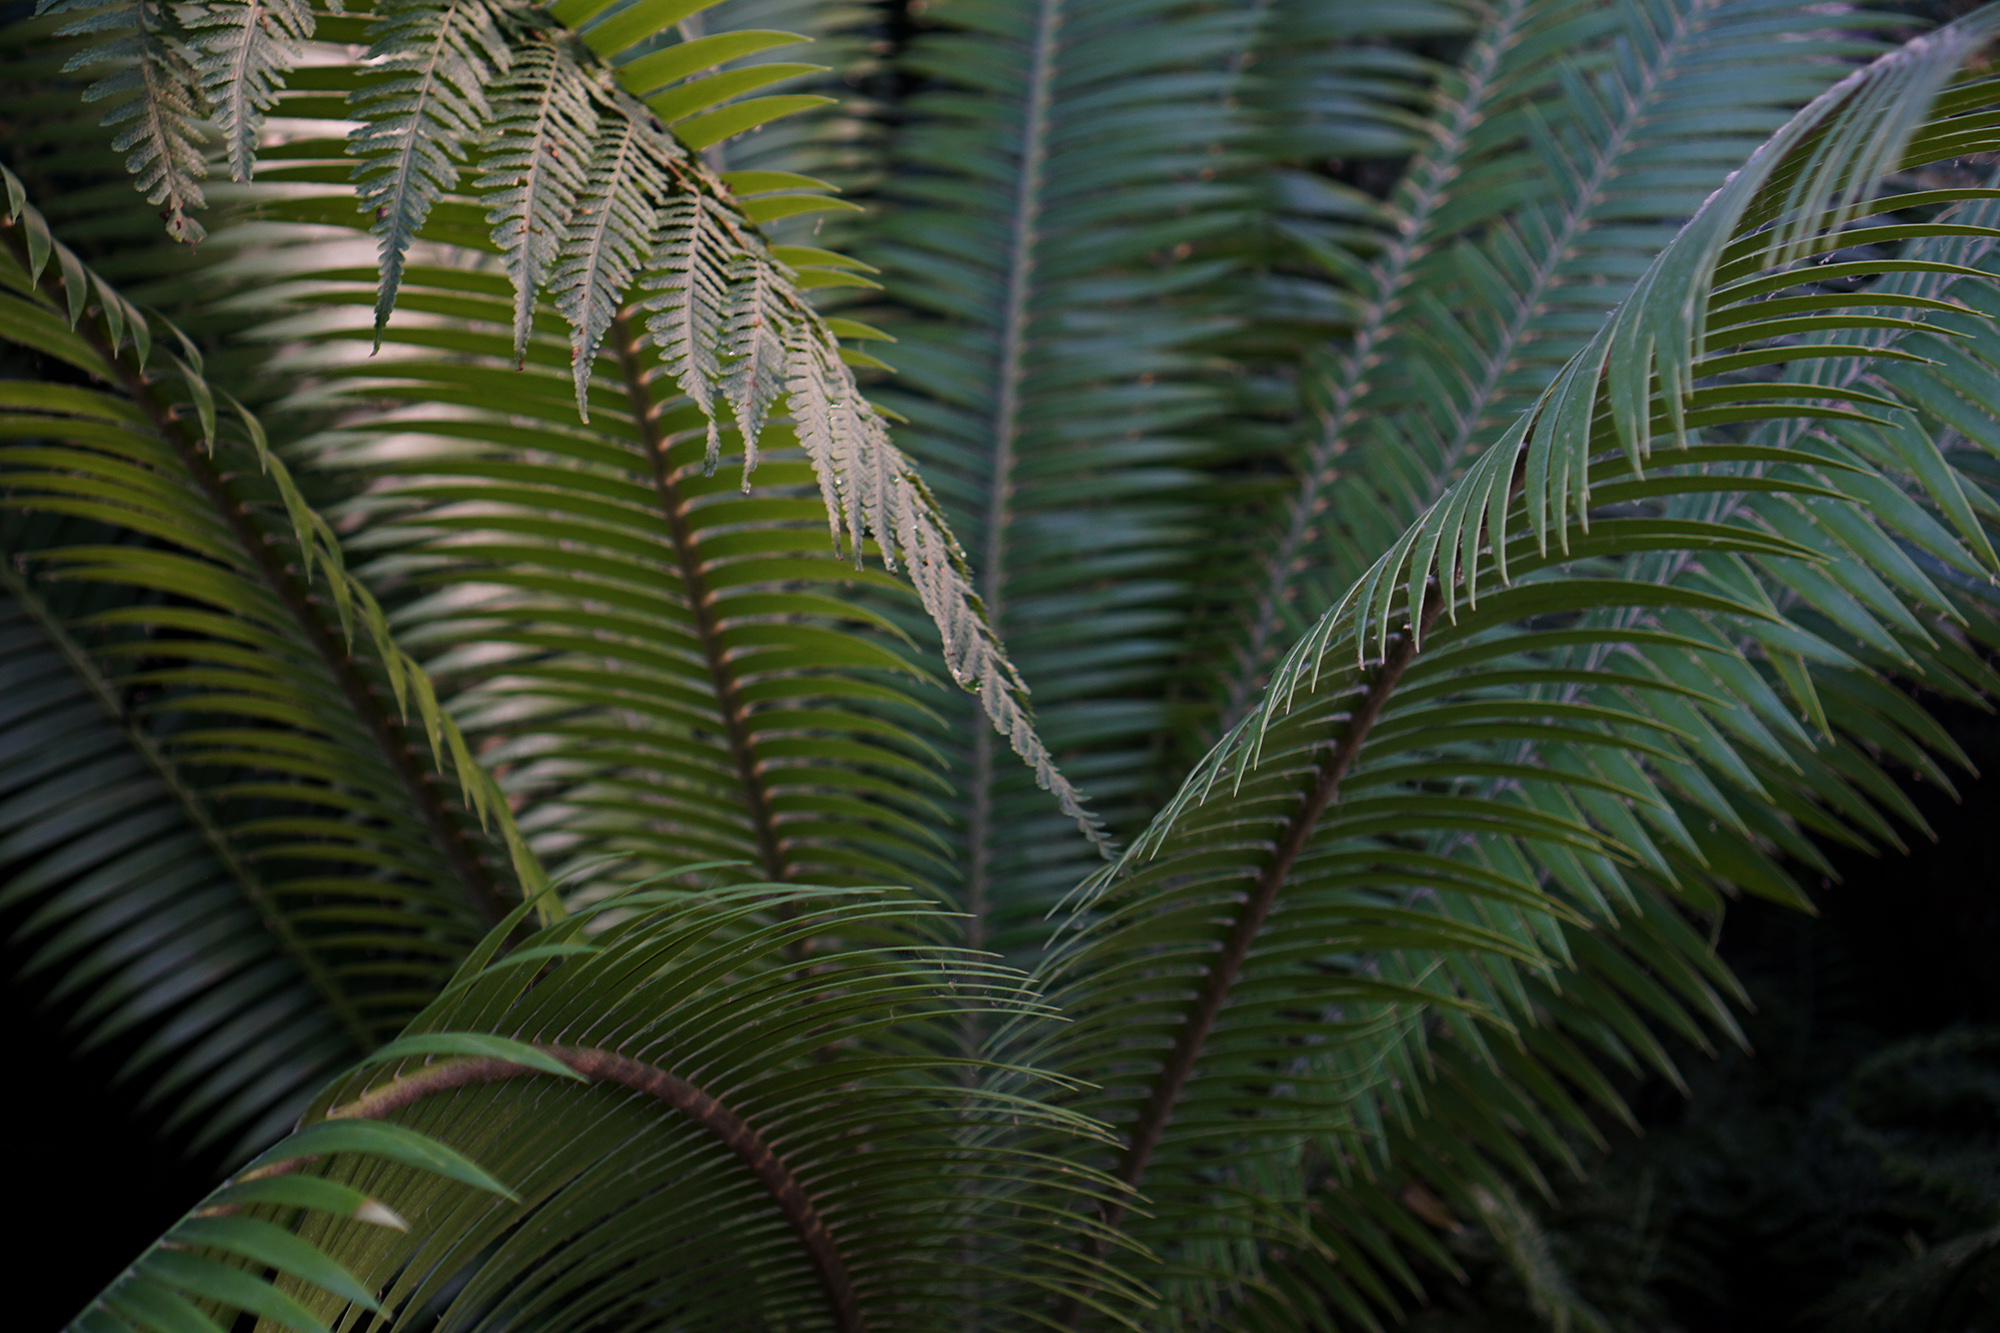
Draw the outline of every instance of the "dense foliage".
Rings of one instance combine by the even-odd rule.
[[[2000,506],[2000,81],[1989,68],[2000,8],[1923,32],[1891,13],[1789,0],[948,0],[892,7],[788,0],[53,1],[0,36],[10,166],[1,238],[0,899],[86,1044],[122,1043],[160,1131],[231,1173],[77,1317],[76,1329],[357,1328],[1379,1328],[1496,1255],[1552,1325],[1602,1324],[1529,1207],[1634,1117],[1622,1090],[1741,1039],[1743,989],[1713,947],[1725,907],[1745,894],[1799,909],[1830,845],[1897,847],[1925,822],[1898,777],[1949,788],[1967,755],[1911,691],[1973,707],[1993,693]],[[1973,1032],[1886,1052],[1842,1085],[1850,1137],[1910,1172],[1960,1173],[1922,1102],[1990,1108],[1991,1038]],[[1914,1321],[1960,1318],[2000,1253],[1990,1179],[1956,1195],[1965,1233],[1848,1301]]]

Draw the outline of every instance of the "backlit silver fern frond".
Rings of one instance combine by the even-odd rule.
[[[239,182],[248,181],[253,171],[258,134],[288,72],[297,64],[304,44],[313,37],[316,25],[309,4],[302,0],[245,0],[241,3],[211,4],[190,16],[189,25],[203,31],[193,46],[195,75],[226,145],[231,178]]]
[[[379,331],[393,308],[408,247],[443,192],[457,183],[458,167],[491,118],[486,91],[511,67],[511,53],[494,11],[479,0],[447,0],[439,5],[417,0],[386,0],[369,32],[373,39],[365,67],[377,76],[350,97],[358,118],[366,122],[349,136],[349,154],[362,159],[353,172],[362,209],[375,213],[381,272],[374,322]]]
[[[70,58],[63,72],[108,65],[115,67],[85,90],[85,102],[110,102],[101,123],[117,130],[112,147],[127,154],[126,167],[137,178],[134,185],[157,207],[173,238],[192,243],[207,233],[193,213],[207,205],[199,182],[206,176],[205,137],[198,123],[207,113],[191,53],[172,9],[158,0],[46,0],[37,7],[37,15],[78,14],[57,35],[106,38]]]
[[[557,265],[572,214],[584,189],[599,118],[591,98],[591,80],[560,38],[528,42],[495,98],[493,127],[477,184],[488,207],[487,220],[516,290],[514,350],[517,365],[524,361],[537,294]]]

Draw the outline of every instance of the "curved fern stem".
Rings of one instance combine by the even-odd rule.
[[[776,1150],[751,1125],[722,1102],[673,1073],[610,1051],[535,1043],[535,1047],[591,1082],[613,1084],[650,1096],[703,1127],[732,1152],[755,1174],[807,1251],[840,1333],[865,1333],[866,1325],[857,1295],[835,1240],[810,1195]],[[473,1058],[428,1065],[413,1074],[395,1080],[327,1113],[326,1119],[380,1119],[423,1098],[454,1089],[542,1073],[527,1066],[496,1058]]]
[[[667,442],[660,430],[657,405],[653,402],[640,352],[643,333],[632,324],[629,310],[621,310],[610,322],[607,333],[619,367],[621,385],[625,393],[677,561],[690,616],[716,700],[716,705],[757,846],[761,873],[771,881],[786,882],[791,871],[747,726],[747,711],[723,641],[722,630],[688,518],[687,504],[667,463]]]
[[[1115,1175],[1136,1192],[1213,1025],[1296,862],[1307,848],[1325,811],[1338,800],[1340,785],[1401,678],[1444,608],[1444,597],[1435,584],[1428,586],[1415,624],[1390,635],[1384,655],[1347,717],[1346,728],[1316,767],[1312,782],[1273,852],[1240,907],[1136,1119]],[[1123,1197],[1104,1202],[1106,1231],[1117,1229],[1127,1209]],[[1083,1311],[1082,1300],[1072,1297],[1061,1318],[1070,1327],[1076,1327]],[[1094,1238],[1088,1246],[1092,1260],[1104,1258],[1104,1240]]]
[[[199,426],[181,417],[139,369],[122,359],[94,320],[81,320],[75,328],[102,363],[106,377],[139,410],[227,527],[248,564],[286,609],[399,779],[479,913],[492,925],[504,920],[513,904],[438,785],[437,775],[419,759],[393,712],[387,708],[297,575],[284,561],[277,544],[209,455]],[[15,261],[28,273],[35,270],[23,229],[17,221],[2,224]],[[69,302],[60,266],[51,265],[37,283],[46,297],[61,307]]]

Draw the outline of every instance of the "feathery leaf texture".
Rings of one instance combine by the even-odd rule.
[[[1272,1243],[1356,1266],[1327,1278],[1351,1312],[1393,1301],[1362,1253],[1383,1254],[1396,1227],[1364,1202],[1383,1172],[1410,1171],[1450,1197],[1502,1169],[1539,1181],[1522,1136],[1567,1159],[1557,1122],[1591,1134],[1574,1093],[1623,1111],[1583,1049],[1676,1073],[1646,1029],[1648,1017],[1705,1044],[1705,1025],[1733,1034],[1726,973],[1674,905],[1714,910],[1730,888],[1805,904],[1776,855],[1825,864],[1800,827],[1895,839],[1879,807],[1908,814],[1876,756],[1913,764],[1948,787],[1926,750],[1957,755],[1952,740],[1883,677],[1913,664],[1934,686],[1975,699],[1996,681],[1973,650],[2000,644],[1992,606],[1896,555],[1903,534],[1984,583],[2000,568],[1964,497],[1979,487],[1937,452],[1923,397],[1746,376],[1763,364],[1844,359],[1899,374],[1909,355],[1876,342],[1787,344],[1795,290],[1825,275],[1811,259],[1846,247],[1856,218],[1944,202],[1923,194],[1867,199],[1867,180],[1985,143],[1991,79],[1942,90],[2000,25],[1988,12],[1875,62],[1802,111],[1704,206],[1555,383],[1282,661],[1259,706],[1216,747],[1160,819],[1085,895],[1050,985],[1071,1023],[1026,1045],[1036,1062],[1106,1085],[1075,1104],[1121,1128],[1117,1174],[1152,1200],[1153,1215],[1123,1225],[1171,1261],[1180,1307],[1197,1319],[1246,1293],[1300,1319],[1261,1257]],[[1920,318],[1931,308],[1971,315],[1991,294],[1945,304],[1890,283],[1824,319],[1931,336]],[[1356,1200],[1332,1228],[1304,1207],[1314,1174]],[[1736,423],[1805,420],[1790,446],[1740,442]],[[1904,235],[1993,239],[1991,229],[1949,221]],[[1936,260],[1866,260],[1869,273],[1926,272]],[[1992,418],[1958,400],[1957,416],[1990,436]],[[1274,1058],[1278,1031],[1305,1043],[1296,1059]],[[2000,348],[1988,323],[1949,328]]]
[[[361,209],[373,214],[381,267],[380,291],[374,314],[378,330],[393,309],[407,250],[441,195],[455,184],[471,146],[482,138],[491,114],[486,92],[511,66],[511,52],[496,11],[483,0],[383,0],[370,27],[371,44],[366,65],[372,76],[351,98],[361,124],[350,136],[349,152],[362,160],[353,170]]]
[[[1376,1328],[1421,1292],[1411,1259],[1453,1267],[1414,1198],[1507,1234],[1518,1201],[1626,1109],[1607,1067],[1681,1077],[1661,1038],[1741,1040],[1709,928],[1736,893],[1802,906],[1829,841],[1870,850],[1923,827],[1892,767],[1948,789],[1963,755],[1899,681],[1977,702],[1998,693],[2000,194],[1990,183],[2000,11],[1984,11],[1857,69],[1875,19],[1782,0],[1186,5],[1157,0],[960,0],[906,48],[877,294],[855,261],[759,232],[831,207],[806,158],[723,141],[812,101],[773,90],[819,71],[777,59],[788,0],[614,4],[563,0],[552,9],[317,17],[314,40],[420,39],[367,72],[316,47],[257,132],[256,221],[159,290],[213,292],[214,358],[84,268],[8,180],[0,323],[16,351],[67,367],[1,394],[9,574],[0,666],[58,688],[79,745],[7,787],[0,822],[41,954],[93,1028],[141,1022],[175,1114],[256,1141],[348,1052],[374,1052],[311,1103],[309,1124],[120,1277],[82,1326],[204,1327],[247,1309],[274,1325],[549,1326]],[[1030,919],[1076,883],[1088,858],[963,709],[933,711],[916,604],[941,627],[947,663],[1058,793],[1067,793],[1022,706],[1034,681],[1062,754],[1143,835],[1047,926]],[[394,320],[348,193],[341,121],[372,81],[375,127],[451,122],[401,188]],[[836,338],[876,331],[807,304],[823,288],[845,315],[900,308],[904,456]],[[152,819],[175,832],[173,877],[125,859],[68,867]],[[249,367],[280,444],[230,401],[223,365]],[[1225,732],[1170,800],[1178,735]],[[1363,181],[1409,158],[1381,201],[1327,177],[1330,157]],[[444,42],[486,76],[474,90],[418,54]],[[1250,627],[1219,672],[1196,661],[1226,621]],[[1034,957],[1036,981],[939,941]],[[172,962],[224,947],[199,985]],[[0,716],[0,752],[34,738]]]
[[[1012,1150],[1000,1128],[1030,1122],[1057,1136],[1090,1138],[1096,1127],[1022,1093],[983,1092],[907,1055],[924,1030],[972,1006],[1021,1015],[1038,1007],[1024,976],[951,952],[854,948],[823,957],[803,987],[789,964],[789,945],[810,937],[869,935],[872,924],[931,913],[889,893],[751,883],[699,893],[637,887],[504,950],[496,930],[399,1042],[325,1091],[302,1129],[218,1190],[164,1239],[192,1256],[167,1265],[158,1246],[104,1292],[93,1309],[136,1313],[139,1328],[171,1328],[132,1296],[148,1282],[181,1292],[208,1312],[286,1309],[319,1328],[354,1302],[400,1327],[426,1316],[457,1320],[503,1309],[541,1329],[587,1328],[642,1308],[672,1308],[682,1321],[913,1331],[1024,1295],[1080,1289],[1063,1242],[1100,1233],[1072,1209],[1069,1225],[1048,1226],[1065,1203],[1109,1183]],[[855,1136],[894,1132],[897,1160],[889,1170],[854,1170]],[[312,1209],[284,1248],[253,1248],[247,1239],[299,1204]],[[1007,1267],[962,1265],[960,1244],[970,1236],[1008,1251]],[[398,1231],[350,1200],[365,1200],[411,1221]],[[797,908],[786,920],[769,919],[773,894]],[[634,1261],[666,1247],[670,1265]]]
[[[390,326],[382,358],[355,357],[353,327],[319,331],[315,364],[351,414],[313,446],[319,467],[368,479],[354,512],[359,574],[393,604],[406,644],[425,656],[449,710],[502,781],[525,829],[554,867],[614,852],[645,874],[693,855],[746,859],[772,880],[936,879],[941,854],[925,705],[894,637],[862,631],[881,616],[846,605],[846,590],[862,584],[908,600],[908,589],[881,570],[860,570],[830,553],[813,467],[784,427],[772,427],[756,491],[707,474],[704,418],[641,353],[638,333],[622,320],[612,327],[623,369],[598,377],[590,425],[576,422],[566,348],[544,328],[520,371],[501,359],[508,342],[507,284],[496,274],[417,267],[404,297],[410,312],[450,317],[451,326]],[[310,307],[360,299],[363,272],[320,278],[296,299]]]
[[[1682,0],[1605,7],[1560,0],[1513,0],[1482,15],[1466,55],[1435,91],[1423,129],[1386,145],[1416,156],[1384,203],[1298,193],[1339,223],[1318,222],[1313,254],[1344,244],[1371,257],[1350,279],[1349,333],[1338,354],[1305,371],[1313,403],[1274,540],[1254,553],[1251,614],[1223,687],[1223,727],[1240,719],[1276,652],[1314,620],[1504,426],[1507,415],[1540,391],[1697,205],[1787,115],[1839,76],[1834,58],[1859,47],[1855,18],[1798,6]],[[1337,45],[1316,58],[1303,54],[1324,18],[1286,12],[1273,36],[1309,66],[1279,87],[1315,87],[1358,53]],[[1412,93],[1377,76],[1351,91],[1393,105]],[[1278,135],[1295,135],[1299,108],[1282,102],[1270,109]],[[1769,69],[1758,79],[1717,78],[1740,61]],[[1437,21],[1419,11],[1384,16],[1391,23]]]
[[[185,875],[206,857],[225,868],[262,928],[237,938],[235,977],[193,969],[147,993],[136,976],[93,997],[98,1009],[138,986],[119,1024],[159,1018],[170,1003],[203,993],[155,1033],[144,1058],[193,1045],[182,1075],[216,1074],[191,1092],[190,1110],[207,1110],[212,1138],[310,1076],[328,1058],[323,1039],[284,1025],[287,979],[307,974],[355,1044],[369,1045],[409,1017],[487,919],[507,912],[506,876],[537,893],[542,879],[504,801],[422,672],[392,639],[377,599],[348,572],[338,540],[246,412],[232,440],[190,342],[165,325],[182,350],[163,382],[153,319],[129,304],[56,240],[8,173],[6,339],[65,362],[103,387],[26,386],[3,405],[11,436],[4,460],[10,511],[61,516],[62,536],[20,553],[35,582],[97,589],[112,602],[66,626],[51,615],[44,630],[66,649],[79,682],[109,708],[121,690],[155,694],[141,716],[117,710],[138,756],[183,806]],[[43,903],[44,913],[66,913],[107,894],[111,917],[145,907],[156,932],[218,928],[230,918],[215,894],[184,896],[187,884],[147,861],[172,848],[165,842]],[[246,1088],[249,1066],[204,1067],[269,1039],[273,1076]],[[71,819],[104,818],[124,778],[107,768]],[[16,880],[16,896],[61,886],[54,862]],[[109,834],[72,843],[74,856],[109,856]],[[23,607],[44,601],[24,580],[14,595]],[[498,835],[497,859],[482,846],[481,825]],[[354,644],[364,645],[376,676],[357,665]],[[278,1128],[267,1116],[251,1137]]]
[[[586,181],[598,120],[587,75],[564,43],[552,40],[529,44],[494,94],[493,128],[480,162],[482,174],[476,184],[488,206],[487,221],[493,225],[492,242],[499,248],[516,288],[514,351],[517,364],[525,360],[537,296],[553,274]]]
[[[92,83],[83,95],[88,102],[111,102],[100,123],[115,130],[113,149],[126,154],[126,170],[136,177],[135,185],[160,211],[169,235],[191,244],[207,233],[193,214],[207,205],[200,183],[206,176],[205,137],[198,123],[206,113],[197,64],[171,7],[161,0],[41,0],[36,14],[78,14],[59,35],[89,35],[99,39],[69,60],[64,71],[110,64],[115,68]]]
[[[244,0],[201,6],[189,20],[190,27],[206,31],[195,43],[195,74],[225,143],[232,180],[246,183],[251,177],[264,118],[278,99],[278,91],[315,32],[315,19],[306,0]]]
[[[1169,712],[1167,674],[1180,647],[1173,632],[1199,557],[1187,542],[1204,449],[1196,427],[1222,400],[1184,373],[1198,358],[1191,345],[1219,328],[1210,290],[1221,267],[1175,261],[1241,220],[1242,190],[1223,179],[1239,127],[1225,103],[1236,82],[1227,62],[1248,44],[1246,15],[1164,0],[1125,6],[1040,0],[1036,2],[942,6],[902,60],[925,89],[909,101],[886,212],[864,257],[882,269],[898,377],[873,392],[909,425],[898,432],[967,544],[981,603],[1042,704],[1039,723],[1125,824],[1141,824],[1160,770],[1151,739]],[[975,732],[960,757],[961,897],[974,941],[1028,951],[1046,934],[1045,912],[1091,866],[1090,849],[1059,831],[1020,836],[1047,804],[996,759],[991,736]]]
[[[579,414],[588,420],[588,387],[605,335],[622,308],[626,296],[651,249],[658,207],[673,192],[672,164],[683,155],[677,145],[638,114],[607,118],[589,156],[588,178],[562,240],[561,259],[549,282],[558,306],[572,327],[572,361]]]
[[[758,435],[775,399],[819,411],[828,403],[862,403],[827,415],[801,435],[828,497],[856,544],[872,537],[886,562],[911,565],[956,680],[979,693],[995,726],[1097,850],[1109,846],[1080,796],[1057,768],[1030,720],[1025,688],[986,624],[943,516],[862,399],[834,335],[800,292],[797,272],[780,261],[729,204],[727,186],[694,163],[637,99],[646,95],[689,142],[708,143],[828,101],[818,96],[775,96],[708,109],[750,86],[723,74],[676,85],[652,57],[628,59],[668,25],[705,5],[672,6],[672,18],[574,0],[551,11],[598,59],[627,56],[614,82],[593,79],[561,33],[532,31],[527,15],[488,0],[383,0],[368,25],[369,52],[349,102],[363,124],[347,138],[361,210],[372,214],[380,271],[374,319],[378,344],[395,304],[410,248],[478,145],[488,145],[481,184],[493,237],[516,281],[515,353],[522,357],[535,294],[544,284],[573,327],[573,365],[579,411],[588,416],[588,387],[605,334],[648,272],[725,266],[721,342],[714,353],[683,346],[675,374],[705,381],[698,403],[727,402],[745,434],[746,463],[754,466]],[[731,225],[711,238],[714,254],[694,254],[662,233],[662,209],[687,196],[714,202]],[[171,223],[192,239],[198,197],[180,192]],[[256,64],[263,98],[282,72],[276,54]],[[589,121],[596,128],[580,179],[570,164]],[[158,120],[181,102],[153,98],[132,103]],[[518,40],[529,46],[529,64],[513,78]],[[157,160],[202,166],[198,152]],[[801,374],[821,377],[815,385],[793,389]],[[142,34],[151,11],[133,11]],[[112,58],[104,47],[78,59]]]

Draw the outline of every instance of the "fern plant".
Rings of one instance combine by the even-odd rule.
[[[1440,1230],[1479,1219],[1508,1247],[1519,1202],[1629,1114],[1607,1070],[1674,1067],[1658,1034],[1740,1041],[1713,932],[1742,892],[1809,907],[1793,868],[1826,866],[1817,839],[1893,847],[1922,822],[1891,776],[1908,768],[1943,786],[1964,757],[1909,687],[1980,701],[1995,690],[2000,195],[1978,167],[1998,148],[1995,9],[1910,37],[1885,16],[1775,0],[1222,5],[1161,0],[948,0],[933,7],[394,0],[328,11],[223,0],[199,6],[63,9],[7,33],[16,149],[0,251],[4,526],[0,835],[28,970],[73,1008],[78,1042],[123,1041],[163,1134],[228,1157],[229,1176],[76,1317],[78,1329],[330,1328],[1376,1328],[1427,1299],[1411,1259],[1454,1270]],[[843,70],[791,61],[780,22],[810,29]]]

